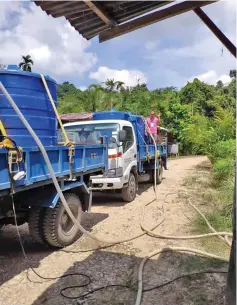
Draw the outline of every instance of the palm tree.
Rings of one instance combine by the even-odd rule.
[[[106,91],[113,92],[116,86],[116,81],[115,83],[114,79],[108,79],[104,82],[102,83],[105,84],[106,88]]]
[[[114,81],[114,79],[107,79],[103,84],[107,85],[106,86],[105,90],[109,93],[106,94],[110,101],[110,108],[113,108],[115,103],[117,99],[115,96],[115,91],[119,91],[124,90],[124,86],[123,88],[124,82],[120,81]],[[106,106],[107,109],[108,105],[108,103]]]
[[[88,95],[89,103],[87,106],[89,106],[90,111],[94,112],[98,110],[101,106],[103,104],[105,95],[104,90],[105,89],[101,86],[96,84],[91,84],[86,91]]]
[[[114,81],[114,79],[108,79],[104,82],[102,83],[106,85],[106,91],[113,92],[116,90],[119,91],[122,89],[124,89],[123,84],[124,86],[124,82],[120,81]]]
[[[22,62],[19,63],[19,68],[23,70],[24,71],[26,71],[31,72],[32,70],[33,60],[32,60],[30,55],[25,55],[27,56],[22,56]]]
[[[125,83],[121,81],[117,81],[115,82],[116,84],[116,89],[119,91],[124,90],[124,85]]]

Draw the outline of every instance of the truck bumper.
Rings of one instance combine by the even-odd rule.
[[[91,183],[91,189],[94,190],[106,190],[121,189],[123,188],[124,182],[123,177],[115,178],[106,178],[100,175],[101,176],[92,176],[90,177]]]

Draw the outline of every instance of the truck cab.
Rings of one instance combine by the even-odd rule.
[[[157,149],[160,154],[155,163],[155,150],[154,145],[146,131],[144,120],[141,116],[134,115],[130,113],[113,110],[106,112],[98,112],[93,115],[93,121],[68,123],[64,125],[66,131],[71,141],[78,145],[91,145],[100,144],[106,137],[108,142],[108,169],[102,174],[90,177],[91,185],[92,190],[116,190],[121,193],[123,200],[129,202],[135,199],[137,189],[139,181],[153,181],[154,166],[156,162],[157,177],[158,184],[162,179],[162,159],[167,153],[167,142],[165,145],[158,145]]]

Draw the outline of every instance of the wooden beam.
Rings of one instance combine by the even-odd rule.
[[[134,20],[105,31],[99,34],[99,42],[103,42],[122,35],[152,24],[166,19],[186,12],[194,9],[198,7],[208,5],[217,1],[186,1],[181,3],[180,3],[164,9],[157,11],[145,16],[138,18]]]
[[[224,34],[214,23],[204,12],[202,9],[198,8],[197,8],[193,10],[196,14],[206,25],[214,34],[223,44],[230,52],[232,55],[236,57],[237,50],[236,47]]]
[[[101,19],[105,24],[110,26],[113,27],[117,25],[117,22],[110,17],[98,3],[95,4],[94,2],[90,1],[84,1],[85,4]]]

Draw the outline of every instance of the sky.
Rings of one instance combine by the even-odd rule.
[[[235,59],[207,27],[200,20],[192,11],[124,35],[100,44],[97,36],[89,41],[83,38],[68,22],[65,18],[54,18],[48,15],[33,3],[12,1],[0,1],[0,64],[19,64],[22,55],[30,54],[34,62],[33,71],[51,76],[59,83],[66,81],[73,83],[78,88],[83,90],[93,83],[100,83],[108,79],[112,79],[122,81],[128,86],[136,85],[138,80],[147,84],[150,90],[170,86],[180,88],[196,77],[210,84],[215,84],[219,79],[225,83],[229,82],[229,70],[237,68]],[[232,42],[236,45],[236,0],[224,0],[204,7],[204,12],[210,17]]]

